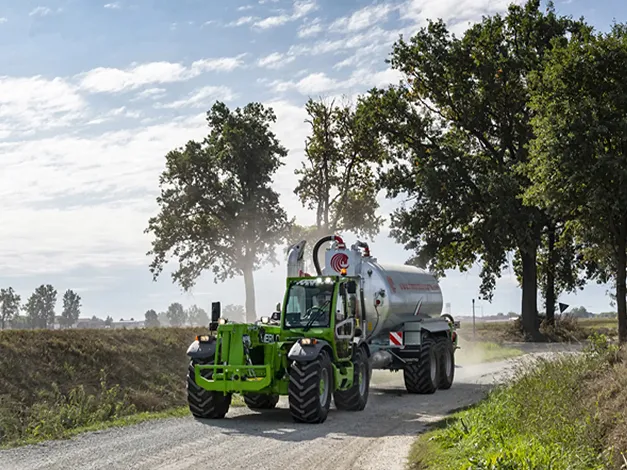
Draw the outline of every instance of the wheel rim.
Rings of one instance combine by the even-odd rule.
[[[359,384],[359,390],[360,396],[364,396],[366,391],[366,364],[362,362],[359,366],[359,372],[358,376]]]
[[[328,381],[328,370],[325,368],[321,370],[320,379],[319,389],[320,393],[320,404],[325,407],[326,404],[329,390]]]
[[[436,379],[437,364],[437,360],[436,355],[432,353],[430,356],[430,376],[432,383],[435,383]]]

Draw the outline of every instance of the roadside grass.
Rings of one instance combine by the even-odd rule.
[[[494,388],[483,401],[473,407],[455,414],[418,438],[412,448],[408,466],[410,470],[449,470],[456,469],[491,470],[580,470],[623,469],[627,467],[627,354],[608,342],[603,335],[594,335],[589,346],[583,354],[565,354],[553,359],[534,359],[529,365],[516,369],[512,382]]]
[[[185,388],[188,359],[185,353],[196,334],[203,332],[203,328],[156,328],[137,330],[12,330],[0,332],[0,448],[24,443],[72,436],[79,432],[138,422],[150,419],[187,414]],[[234,395],[233,406],[243,406],[243,399]]]
[[[578,319],[568,315],[556,315],[556,323],[552,326],[540,323],[540,332],[544,341],[549,342],[579,342],[586,341],[591,335],[602,334],[611,339],[617,339],[617,321],[605,318]],[[531,341],[524,335],[519,319],[510,321],[476,321],[475,326],[474,341],[487,341],[499,343],[506,342],[520,342]],[[473,340],[473,328],[472,321],[463,321],[459,330],[460,335]]]

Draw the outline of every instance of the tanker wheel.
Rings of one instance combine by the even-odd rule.
[[[225,395],[223,392],[209,391],[199,386],[195,381],[195,372],[194,368],[195,364],[208,364],[213,363],[213,358],[206,361],[190,361],[187,377],[187,396],[189,409],[194,417],[204,419],[221,419],[225,417],[230,407],[232,396],[231,392]],[[213,373],[211,370],[202,370],[201,375],[209,380]]]
[[[454,380],[455,368],[454,346],[451,340],[447,337],[438,339],[437,343],[439,347],[440,363],[439,370],[440,368],[440,378],[438,388],[446,390],[451,388]]]
[[[419,362],[409,363],[404,366],[404,380],[406,388],[409,393],[428,394],[432,394],[437,390],[439,383],[439,365],[438,348],[433,338],[428,337],[423,340],[420,351]]]
[[[294,421],[305,423],[321,423],[326,420],[331,403],[333,386],[333,371],[330,357],[325,351],[321,351],[318,357],[314,361],[300,362],[293,362],[289,372],[290,381],[288,386],[289,404],[290,411]]]
[[[245,404],[247,405],[247,407],[253,410],[274,409],[279,401],[279,395],[264,394],[256,393],[248,393],[243,396]]]
[[[368,399],[369,392],[370,374],[369,362],[366,352],[363,348],[359,348],[355,354],[354,363],[354,381],[352,387],[346,390],[337,390],[333,395],[336,408],[339,410],[354,411],[361,411],[365,409]]]

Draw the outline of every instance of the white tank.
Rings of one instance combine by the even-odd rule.
[[[368,336],[374,338],[380,335],[393,331],[405,322],[431,317],[438,317],[442,314],[443,304],[443,296],[437,279],[430,273],[417,267],[408,265],[392,265],[379,263],[376,258],[361,255],[357,247],[353,246],[350,250],[345,248],[333,248],[326,251],[323,275],[339,275],[344,271],[346,276],[361,276],[366,318],[366,332]]]

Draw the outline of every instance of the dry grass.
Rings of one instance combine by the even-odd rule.
[[[553,327],[541,322],[540,329],[543,341],[550,342],[578,342],[587,340],[593,333],[602,334],[613,340],[617,337],[617,321],[609,319],[577,319],[567,315],[563,315],[556,318],[556,323]],[[496,322],[478,321],[475,325],[475,341],[486,341],[499,343],[506,342],[522,342],[532,340],[524,335],[521,324],[519,320]],[[472,321],[462,321],[459,335],[472,340],[473,336],[473,330]]]
[[[61,437],[69,430],[115,420],[141,412],[161,412],[186,405],[185,382],[188,359],[185,353],[189,344],[203,328],[164,328],[137,330],[17,330],[0,332],[0,446],[27,439]]]

